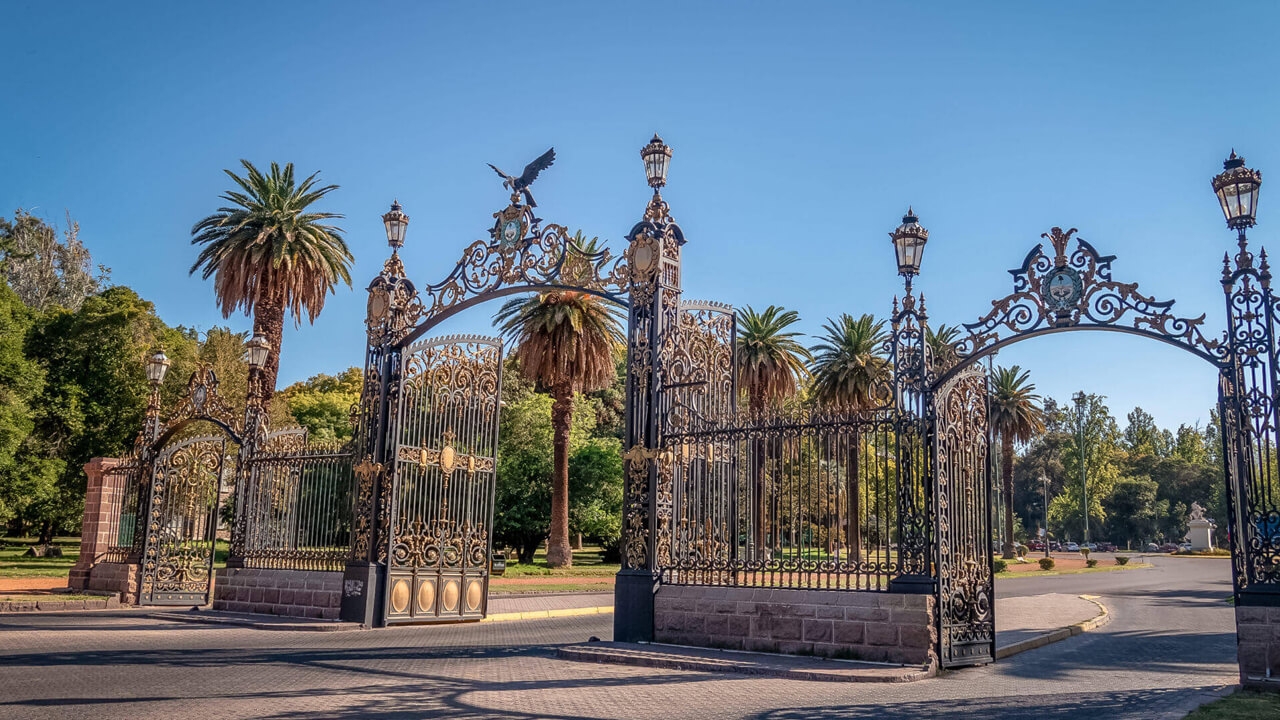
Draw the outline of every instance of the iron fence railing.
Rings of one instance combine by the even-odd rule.
[[[795,412],[760,415],[743,414],[707,423],[690,423],[690,429],[666,435],[659,461],[660,486],[669,480],[673,502],[670,561],[661,566],[662,580],[667,583],[884,591],[904,567],[900,540],[913,532],[901,522],[901,508],[923,506],[922,468],[913,467],[926,459],[917,426],[889,413],[828,413]]]
[[[309,444],[294,448],[257,453],[248,459],[247,485],[241,511],[245,513],[244,563],[246,567],[280,569],[341,571],[350,552],[352,507],[354,480],[352,454],[349,449],[330,444]]]

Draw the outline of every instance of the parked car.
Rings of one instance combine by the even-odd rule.
[[[1178,551],[1178,545],[1171,543],[1164,543],[1159,548],[1159,552],[1168,553],[1172,553]]]
[[[1116,545],[1111,543],[1103,542],[1097,543],[1097,550],[1100,552],[1116,552],[1118,549]]]
[[[1146,545],[1145,552],[1160,552],[1160,546],[1153,542]]]
[[[1045,550],[1045,543],[1040,540],[1032,540],[1027,543],[1027,547],[1032,551],[1036,551],[1041,552]]]
[[[1191,543],[1187,542],[1182,542],[1184,543],[1179,544],[1178,549],[1181,552],[1188,552],[1188,553],[1192,551],[1192,547]]]
[[[1078,544],[1074,542],[1068,542],[1066,546],[1066,550],[1070,552],[1078,552],[1080,548]]]
[[[1082,549],[1086,549],[1092,552],[1093,551],[1097,550],[1097,545],[1094,543],[1085,543],[1079,547]]]

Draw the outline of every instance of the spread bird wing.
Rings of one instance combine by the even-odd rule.
[[[485,163],[492,169],[502,178],[507,181],[514,181],[514,178],[513,178],[502,171],[495,166],[489,163]]]
[[[555,153],[554,148],[551,148],[524,168],[522,174],[515,182],[517,188],[520,189],[527,187],[536,179],[541,171],[551,166],[555,159]]]

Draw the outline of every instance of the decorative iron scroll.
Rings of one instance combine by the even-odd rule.
[[[685,301],[680,304],[679,331],[673,335],[665,362],[665,409],[663,426],[664,432],[677,432],[686,427],[697,418],[720,417],[732,414],[736,409],[736,370],[735,361],[736,315],[732,305],[707,301]]]
[[[210,586],[223,462],[226,456],[226,438],[221,435],[187,439],[167,446],[154,460],[139,599],[142,604],[205,604]]]
[[[1227,350],[1223,340],[1208,340],[1200,330],[1206,316],[1187,318],[1175,316],[1170,311],[1175,301],[1158,301],[1137,291],[1137,284],[1113,281],[1111,267],[1114,256],[1102,256],[1086,241],[1076,237],[1077,248],[1068,255],[1067,246],[1076,230],[1055,227],[1041,236],[1051,241],[1055,254],[1051,257],[1045,253],[1043,244],[1037,246],[1028,254],[1020,268],[1008,271],[1014,276],[1014,293],[994,302],[992,311],[976,322],[963,325],[967,334],[952,345],[957,360],[981,355],[1019,336],[1056,329],[1083,326],[1114,328],[1153,336],[1183,347],[1219,366],[1226,362]]]
[[[937,572],[939,598],[941,662],[945,668],[994,661],[994,578],[991,571],[989,498],[991,489],[988,471],[987,382],[984,369],[974,364],[942,385],[934,396],[934,479],[937,520]]]
[[[244,429],[243,419],[218,393],[219,381],[211,366],[202,363],[190,376],[186,391],[180,403],[173,413],[167,417],[157,433],[157,437],[165,439],[185,423],[195,420],[206,420],[219,425],[231,435],[234,442],[241,443]]]
[[[631,249],[617,258],[607,249],[598,250],[580,245],[565,226],[556,224],[543,225],[530,206],[514,203],[496,213],[490,240],[477,240],[467,247],[452,271],[441,281],[418,290],[406,277],[402,261],[395,252],[387,262],[382,272],[370,286],[367,324],[370,338],[376,342],[397,342],[409,336],[421,325],[469,302],[506,288],[567,288],[597,294],[624,306],[628,304],[631,281]]]

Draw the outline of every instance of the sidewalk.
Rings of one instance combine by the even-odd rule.
[[[725,672],[819,681],[895,683],[916,681],[935,676],[936,669],[809,657],[789,656],[644,643],[595,642],[562,647],[557,652],[558,657],[569,660],[709,672]],[[996,599],[996,655],[999,659],[1059,641],[1102,625],[1109,620],[1109,614],[1096,597],[1051,593],[1037,596]],[[592,601],[592,595],[570,595],[546,600],[564,608],[583,606]]]

